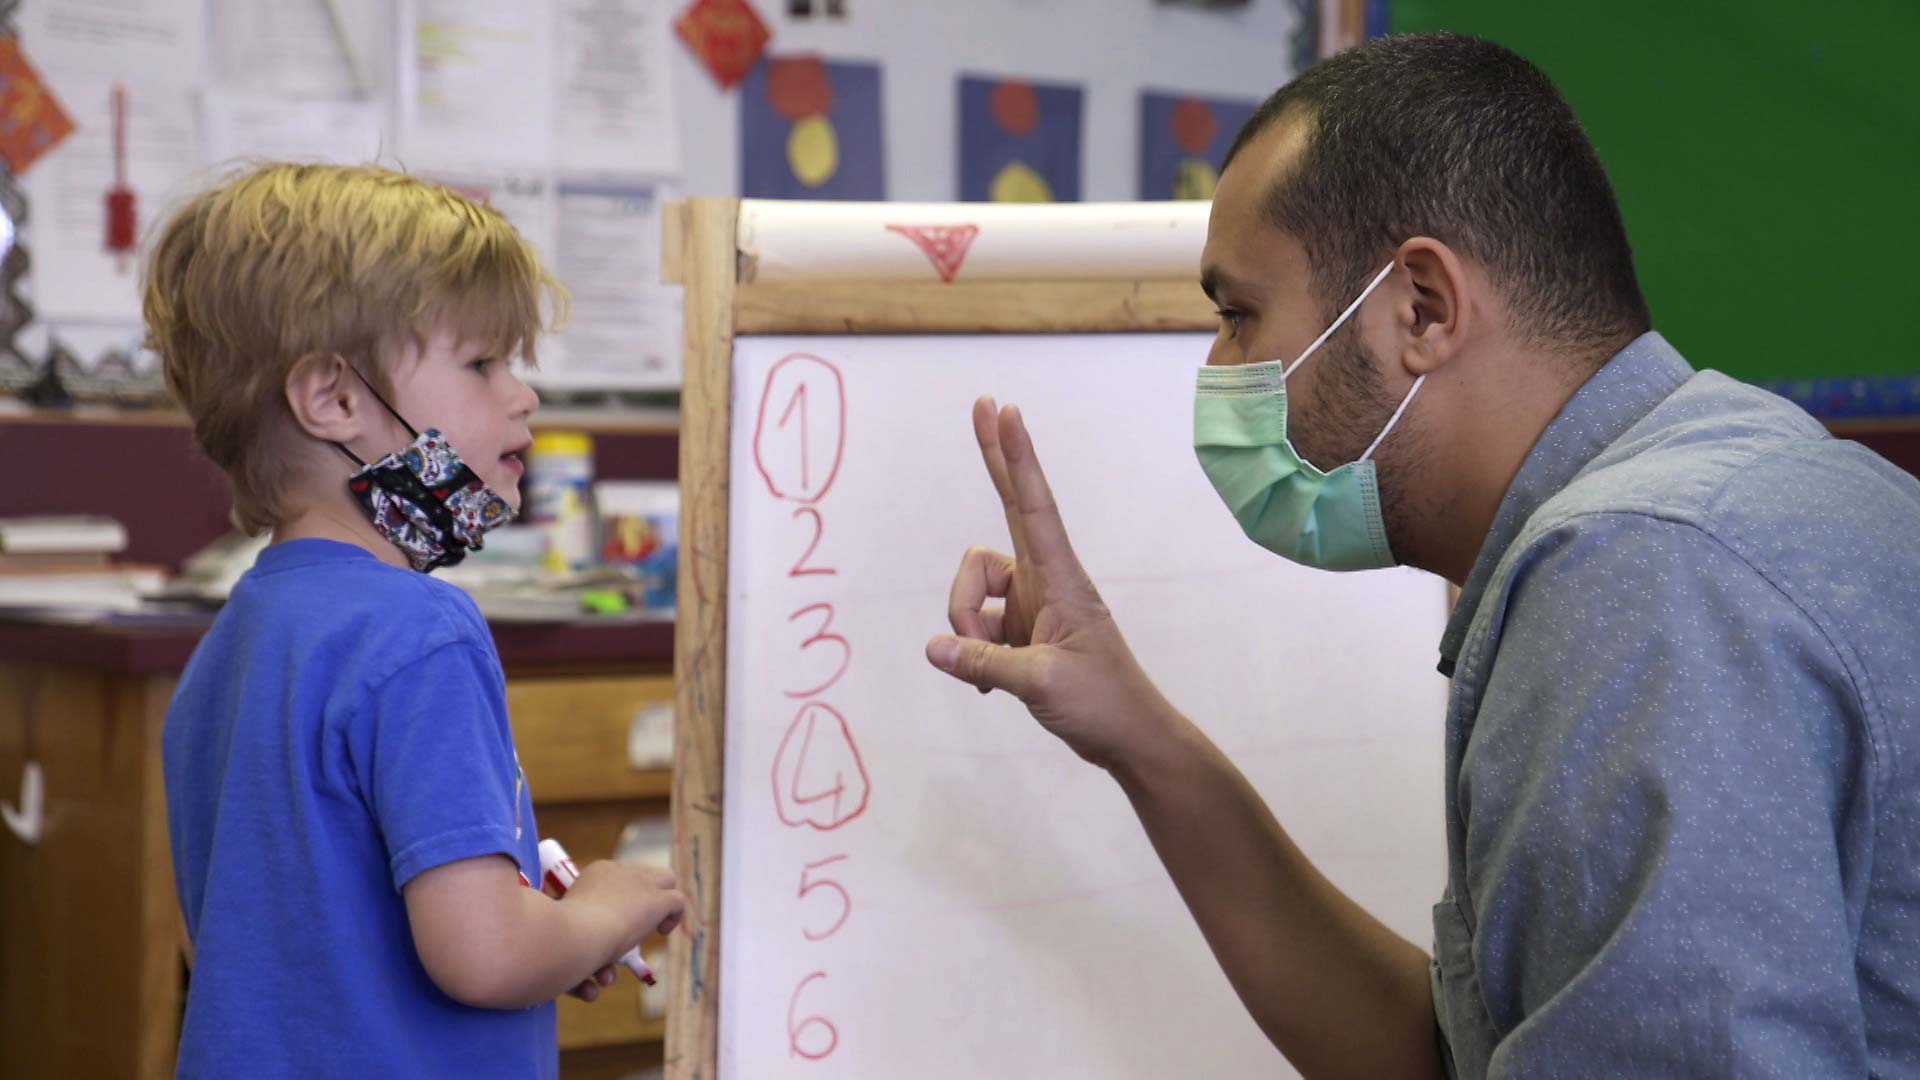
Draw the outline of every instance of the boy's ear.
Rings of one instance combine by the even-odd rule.
[[[284,387],[287,402],[296,426],[316,440],[345,444],[355,441],[364,431],[365,414],[358,380],[349,370],[343,357],[336,353],[310,353],[297,360],[289,370]]]

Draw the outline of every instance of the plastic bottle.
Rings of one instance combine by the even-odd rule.
[[[542,565],[551,573],[574,572],[595,563],[598,532],[592,489],[594,470],[591,438],[582,431],[547,431],[536,434],[526,457],[523,520],[542,529],[546,538]]]

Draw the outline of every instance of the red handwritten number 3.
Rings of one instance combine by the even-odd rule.
[[[813,1061],[823,1059],[832,1053],[837,1046],[838,1040],[837,1028],[828,1020],[820,1016],[809,1016],[795,1023],[795,1014],[800,994],[812,982],[826,978],[825,971],[816,971],[806,976],[796,987],[790,999],[788,1017],[790,1055]],[[825,1029],[826,1046],[812,1049],[803,1046],[801,1040],[802,1033],[816,1025]]]
[[[841,656],[837,669],[825,681],[814,687],[797,691],[785,691],[786,696],[797,699],[809,698],[825,692],[844,675],[850,663],[852,649],[845,637],[830,632],[834,611],[832,604],[822,602],[809,605],[793,613],[789,619],[790,624],[811,613],[820,613],[822,617],[818,630],[801,642],[800,648],[803,653],[820,643],[828,643],[838,646]]]

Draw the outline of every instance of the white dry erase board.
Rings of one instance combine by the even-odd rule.
[[[1333,880],[1400,933],[1424,946],[1445,875],[1440,796],[1444,681],[1433,669],[1447,601],[1443,583],[1406,570],[1339,576],[1294,567],[1247,542],[1200,472],[1190,446],[1193,373],[1206,356],[1205,323],[1204,301],[1171,316],[1112,308],[1094,333],[1084,312],[1064,321],[1073,332],[750,334],[689,350],[688,369],[720,379],[714,408],[697,391],[683,420],[683,489],[707,495],[682,537],[679,760],[676,766],[676,866],[695,903],[694,932],[676,942],[668,1067],[675,1077],[1234,1077],[1291,1074],[1235,998],[1115,783],[1045,733],[1008,695],[982,696],[927,666],[921,646],[945,627],[946,588],[967,544],[1009,548],[1000,507],[973,443],[969,406],[983,392],[1021,405],[1079,554],[1151,676],[1250,776],[1298,843]],[[731,237],[731,202],[688,214],[686,269],[710,274],[708,318],[726,318],[737,331],[783,324],[961,328],[929,313],[959,284],[868,289],[915,314],[882,316],[829,287],[797,314],[776,319],[758,285],[731,282],[735,260],[697,255],[700,231]],[[1024,304],[1044,311],[1079,285],[1027,282]],[[1011,329],[1047,330],[1055,323],[1035,315]]]

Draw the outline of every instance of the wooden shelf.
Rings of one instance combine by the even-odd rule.
[[[208,615],[81,625],[0,616],[0,661],[110,671],[129,675],[178,674],[213,618]],[[599,624],[589,621],[549,624],[498,623],[492,626],[499,654],[509,677],[547,672],[581,672],[633,668],[671,670],[673,622],[611,620]]]
[[[665,1036],[666,1018],[640,1016],[638,1005],[637,982],[623,969],[612,986],[602,990],[602,998],[590,1004],[570,997],[562,997],[557,1004],[558,1045],[562,1051],[661,1042]]]
[[[51,409],[26,405],[16,400],[0,400],[0,423],[45,424],[85,424],[183,428],[189,425],[186,415],[178,409],[166,407],[118,408],[104,405],[84,404],[62,409]],[[660,410],[601,410],[556,406],[536,413],[531,424],[534,431],[562,429],[584,431],[590,434],[676,435],[679,428],[678,414]]]

